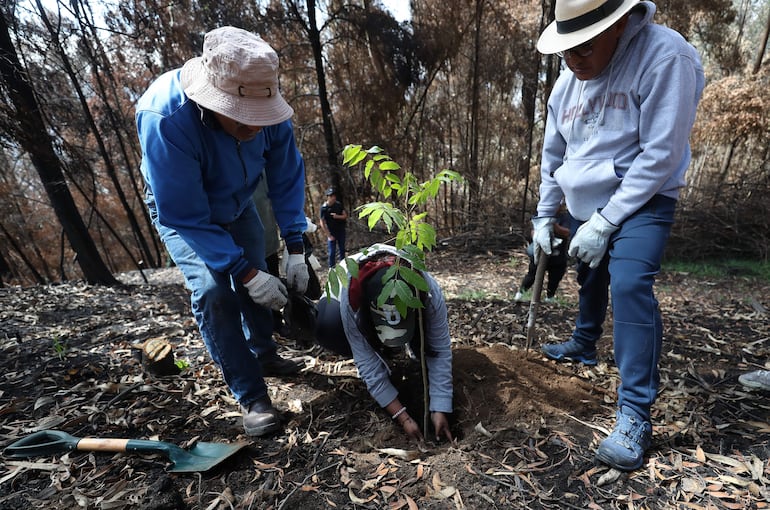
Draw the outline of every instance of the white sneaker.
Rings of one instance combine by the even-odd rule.
[[[523,301],[523,296],[521,292],[522,291],[517,291],[514,297],[514,301],[519,302]]]
[[[764,390],[766,391],[770,391],[770,370],[757,370],[740,375],[738,379],[741,384],[747,388]]]

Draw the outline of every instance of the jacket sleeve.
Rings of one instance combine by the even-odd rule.
[[[137,114],[137,130],[143,150],[142,161],[142,170],[152,192],[157,210],[159,222],[166,227],[174,229],[205,263],[213,269],[222,272],[235,274],[248,267],[248,263],[243,257],[243,250],[236,245],[231,235],[219,225],[212,223],[208,196],[204,188],[203,175],[195,141],[189,137],[196,131],[183,128],[171,120],[151,111],[142,111]]]
[[[381,407],[385,407],[398,396],[398,392],[390,380],[390,371],[386,363],[368,342],[358,327],[355,319],[355,315],[350,305],[347,292],[340,292],[340,307],[343,325],[347,339],[350,345],[354,360],[359,376],[364,382],[370,394]]]
[[[429,384],[429,410],[450,413],[453,409],[452,355],[451,346],[451,340],[448,323],[448,315],[444,296],[436,280],[428,274],[423,273],[429,284],[429,298],[425,309],[426,335],[426,344],[429,351],[426,356]]]
[[[304,209],[305,189],[305,171],[304,162],[296,146],[291,122],[288,120],[280,124],[266,128],[267,141],[265,173],[267,180],[273,211],[283,237],[287,245],[303,242],[301,235],[307,228]]]
[[[537,207],[537,215],[543,217],[555,217],[564,196],[553,175],[556,170],[563,165],[566,148],[566,142],[557,128],[557,114],[555,104],[559,95],[558,91],[554,89],[548,102],[548,116],[546,122],[541,162],[541,182],[539,190],[540,197]]]

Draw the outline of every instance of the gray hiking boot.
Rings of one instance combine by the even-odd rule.
[[[541,350],[548,358],[556,360],[568,360],[577,361],[586,365],[592,366],[597,364],[596,349],[587,347],[572,338],[564,343],[550,344],[545,344],[541,346]]]
[[[740,375],[738,379],[741,384],[746,387],[752,389],[758,389],[766,391],[770,391],[770,370],[757,370]]]
[[[617,411],[615,428],[612,432],[599,446],[596,453],[596,459],[614,468],[625,471],[637,470],[642,465],[645,451],[651,446],[652,428],[650,422],[642,420],[632,411],[625,406]]]

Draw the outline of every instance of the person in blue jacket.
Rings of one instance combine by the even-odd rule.
[[[399,263],[408,263],[401,252],[391,245],[376,244],[349,257],[358,264],[357,278],[353,278],[347,266],[348,259],[339,262],[347,271],[348,279],[345,286],[341,286],[337,294],[323,294],[318,303],[315,336],[319,345],[335,353],[353,359],[360,377],[365,383],[369,392],[376,401],[410,438],[422,440],[423,436],[418,423],[412,417],[399,398],[399,392],[390,380],[390,371],[386,358],[397,352],[419,353],[421,342],[417,320],[417,310],[410,310],[403,318],[389,299],[379,306],[378,301],[383,288],[383,275],[399,259]],[[420,293],[423,304],[426,361],[429,387],[429,409],[436,439],[452,440],[448,417],[452,411],[453,399],[451,338],[449,330],[446,304],[440,286],[430,274],[421,272],[429,287],[428,293]]]
[[[279,429],[280,419],[269,398],[264,376],[296,374],[302,365],[279,356],[272,335],[272,312],[286,305],[288,292],[281,280],[268,272],[265,262],[264,228],[251,197],[261,179],[266,179],[275,217],[290,254],[286,276],[289,287],[304,293],[308,279],[302,236],[306,226],[304,208],[305,168],[296,146],[290,119],[294,112],[282,97],[278,87],[278,55],[260,36],[228,25],[208,32],[204,37],[203,56],[189,59],[182,68],[166,72],[153,82],[139,100],[136,109],[136,122],[142,150],[141,170],[146,184],[146,201],[153,222],[172,259],[180,269],[191,292],[192,309],[206,348],[221,370],[226,383],[242,407],[245,433],[261,436]]]
[[[547,358],[597,364],[596,345],[602,334],[609,299],[608,288],[612,296],[614,356],[620,375],[615,427],[597,449],[597,460],[620,470],[639,469],[652,438],[651,409],[659,388],[658,363],[662,346],[662,321],[653,287],[674,218],[676,204],[691,156],[688,140],[705,80],[701,61],[695,49],[677,32],[652,22],[656,7],[652,2],[635,0],[555,0],[555,20],[542,33],[536,46],[542,54],[561,54],[566,65],[550,93],[542,154],[540,198],[533,222],[535,249],[551,254],[556,213],[563,198],[574,221],[568,254],[578,258],[579,309],[574,331],[566,342],[541,346]]]

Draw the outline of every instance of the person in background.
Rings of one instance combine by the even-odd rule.
[[[567,269],[567,254],[570,229],[570,217],[564,205],[556,216],[557,220],[553,225],[555,237],[562,240],[558,247],[554,247],[548,258],[547,266],[548,280],[546,288],[546,302],[551,302],[554,298],[559,285]],[[524,295],[532,286],[535,280],[537,267],[534,255],[534,243],[530,242],[527,247],[527,253],[529,261],[528,271],[522,280],[519,288],[514,296],[514,300],[519,302],[524,300]]]
[[[340,287],[339,295],[322,295],[319,301],[316,328],[316,342],[324,348],[353,360],[371,395],[393,420],[400,425],[408,436],[419,441],[423,439],[419,424],[411,416],[399,398],[399,393],[390,380],[390,370],[385,359],[395,352],[420,352],[421,341],[417,321],[418,310],[410,309],[405,317],[400,316],[391,299],[378,306],[378,299],[383,289],[383,275],[394,263],[408,264],[402,253],[390,245],[376,244],[351,257],[359,266],[357,278],[352,278],[348,270],[348,284]],[[426,357],[429,385],[429,408],[436,439],[445,438],[452,441],[447,415],[452,412],[452,356],[446,304],[440,287],[430,274],[421,272],[429,286],[429,292],[420,294],[423,305]]]
[[[180,269],[191,292],[192,309],[206,348],[221,370],[226,384],[242,407],[244,431],[249,435],[261,436],[279,429],[280,417],[270,400],[264,376],[294,374],[302,368],[297,362],[280,357],[272,335],[271,311],[286,305],[288,292],[281,280],[267,272],[264,228],[251,198],[260,180],[266,178],[273,210],[289,253],[287,280],[289,288],[303,293],[309,279],[301,236],[306,227],[304,208],[305,170],[303,160],[296,147],[291,120],[294,111],[281,96],[278,86],[278,56],[268,43],[253,33],[234,27],[221,27],[204,34],[203,56],[190,59],[182,67],[163,74],[152,83],[136,104],[136,122],[142,150],[141,171],[146,184],[146,201],[153,222],[171,257]]]
[[[268,194],[267,179],[261,179],[252,197],[263,225],[264,231],[265,259],[267,269],[270,274],[280,278],[280,259],[279,252],[281,248],[279,230]],[[282,336],[286,336],[286,330],[283,319],[283,315],[281,310],[272,310],[273,324],[273,331]]]
[[[337,201],[337,193],[334,188],[328,188],[325,194],[327,198],[320,211],[320,225],[327,237],[328,261],[329,268],[336,266],[337,254],[339,254],[339,260],[344,260],[346,254],[345,249],[346,223],[348,215],[341,201]]]
[[[609,301],[608,288],[612,298],[614,358],[620,375],[615,427],[595,452],[597,460],[619,470],[639,469],[652,438],[651,409],[659,391],[659,359],[662,347],[662,321],[653,287],[674,218],[676,204],[691,157],[689,139],[705,80],[698,52],[677,32],[652,22],[656,7],[652,2],[635,0],[555,0],[555,20],[542,33],[536,46],[542,54],[560,54],[566,64],[549,97],[541,166],[540,198],[533,222],[536,260],[540,249],[551,254],[556,216],[563,199],[574,221],[568,254],[579,259],[576,270],[579,286],[579,311],[574,330],[567,342],[542,345],[547,358],[597,364],[596,344],[601,335]]]

